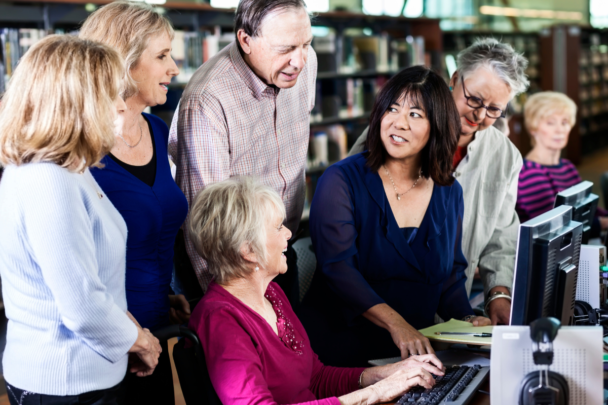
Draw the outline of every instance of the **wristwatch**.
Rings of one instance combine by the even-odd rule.
[[[488,296],[484,309],[485,314],[489,314],[488,309],[491,302],[497,299],[502,298],[509,299],[507,300],[512,301],[512,297],[508,294],[501,291],[495,291]]]

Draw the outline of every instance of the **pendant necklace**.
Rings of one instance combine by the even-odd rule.
[[[387,175],[389,178],[396,194],[397,200],[400,200],[402,196],[406,194],[412,190],[417,184],[421,177],[421,168],[419,171],[419,176],[415,181],[411,187],[411,188],[404,192],[405,193],[398,194],[397,189],[390,173],[386,167],[387,166],[383,166]]]

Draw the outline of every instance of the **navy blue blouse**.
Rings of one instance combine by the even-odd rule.
[[[172,178],[168,158],[167,148],[169,131],[167,126],[160,118],[147,114],[142,115],[148,121],[156,150],[156,176],[153,186],[147,185],[120,165],[109,156],[105,156],[101,162],[106,166],[102,169],[92,168],[91,172],[100,186],[123,217],[128,227],[127,248],[126,289],[128,309],[143,327],[153,330],[169,325],[169,295],[173,293],[170,286],[173,266],[173,248],[176,235],[187,215],[188,205],[186,198]]]
[[[365,154],[358,154],[335,164],[326,170],[318,183],[312,203],[310,217],[310,232],[317,259],[317,267],[310,290],[304,300],[300,318],[310,336],[313,348],[326,364],[337,366],[354,366],[357,362],[342,362],[337,359],[346,357],[364,362],[382,354],[358,347],[368,345],[389,344],[399,354],[387,331],[377,327],[360,315],[377,304],[386,303],[418,330],[434,324],[434,316],[437,312],[443,319],[460,318],[473,313],[464,287],[467,262],[461,249],[463,206],[462,188],[458,182],[446,187],[435,185],[429,205],[419,228],[399,228],[385,193],[381,178],[367,166]],[[345,339],[358,343],[352,346],[344,343]],[[352,352],[340,357],[340,352],[345,350]]]

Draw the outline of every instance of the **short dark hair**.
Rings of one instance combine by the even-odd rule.
[[[252,37],[257,37],[260,33],[260,28],[265,17],[272,12],[291,8],[296,9],[302,9],[306,11],[306,3],[302,0],[241,0],[236,10],[234,22],[235,37],[242,28],[246,34]],[[238,45],[238,37],[237,42]]]
[[[430,124],[430,134],[428,142],[421,152],[422,174],[425,178],[431,177],[435,183],[441,186],[448,186],[453,184],[453,157],[455,153],[461,128],[459,114],[450,91],[443,78],[428,68],[421,66],[414,66],[402,70],[389,80],[377,96],[371,113],[369,130],[365,146],[367,153],[367,165],[376,172],[385,162],[387,154],[381,138],[381,122],[391,105],[403,97],[411,97],[421,102]]]

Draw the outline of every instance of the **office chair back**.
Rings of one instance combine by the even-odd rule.
[[[176,337],[182,337],[173,348],[173,358],[186,405],[222,405],[220,400],[212,385],[207,369],[203,350],[199,339],[195,332],[185,327],[177,325],[174,325],[155,332],[154,335],[160,340],[167,340]]]
[[[309,237],[299,239],[294,243],[293,247],[297,255],[297,261],[299,281],[299,300],[302,301],[311,284],[316,267],[317,261],[312,246],[311,238]]]

